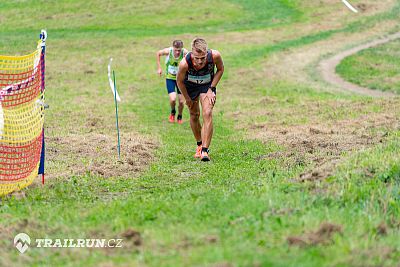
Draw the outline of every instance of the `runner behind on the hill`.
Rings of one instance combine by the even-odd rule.
[[[178,66],[181,60],[183,59],[187,52],[187,50],[183,48],[183,42],[180,40],[174,40],[172,46],[158,51],[156,55],[158,69],[158,73],[161,77],[162,73],[162,70],[160,62],[160,56],[166,56],[165,64],[166,70],[166,87],[169,95],[169,99],[171,110],[169,118],[169,122],[175,122],[176,108],[176,90],[179,96],[179,101],[177,122],[181,125],[183,121],[182,118],[182,114],[184,106],[184,98],[181,93],[176,84],[176,75],[178,70]]]

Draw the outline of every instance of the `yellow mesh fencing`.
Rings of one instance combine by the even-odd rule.
[[[13,191],[21,189],[31,184],[38,175],[38,171],[42,147],[44,116],[44,54],[42,53],[41,42],[39,42],[37,50],[29,55],[21,56],[4,56],[0,55],[0,197]]]

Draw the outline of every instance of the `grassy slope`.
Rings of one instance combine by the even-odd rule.
[[[375,48],[371,48],[360,52],[343,60],[337,67],[337,72],[347,80],[368,88],[375,89],[392,91],[400,93],[400,64],[399,60],[400,55],[399,50],[400,41],[394,41]]]
[[[47,250],[33,249],[23,257],[13,248],[6,245],[12,237],[2,236],[1,260],[4,266],[12,261],[43,265],[62,265],[71,266],[113,262],[120,265],[143,264],[154,266],[167,265],[172,266],[229,262],[244,266],[253,264],[287,266],[306,266],[364,264],[393,264],[399,260],[399,256],[384,257],[379,253],[387,247],[398,251],[398,229],[391,228],[388,236],[377,236],[376,226],[383,221],[389,223],[399,217],[397,152],[400,147],[398,134],[393,133],[390,142],[356,156],[328,181],[330,188],[329,194],[314,194],[312,188],[326,185],[293,184],[289,180],[301,172],[305,166],[299,166],[288,169],[277,161],[255,160],[266,153],[281,150],[277,145],[247,140],[244,132],[234,130],[233,119],[224,115],[224,110],[234,109],[240,101],[235,95],[226,105],[216,108],[216,131],[212,149],[213,162],[207,165],[201,164],[191,158],[194,143],[188,126],[166,125],[164,116],[168,111],[162,80],[154,78],[154,51],[170,42],[176,33],[191,33],[196,23],[189,19],[190,13],[178,22],[188,22],[190,26],[164,27],[159,31],[156,24],[166,25],[170,15],[155,2],[149,6],[136,2],[145,11],[158,16],[147,16],[141,19],[129,15],[128,8],[111,7],[116,16],[108,18],[102,3],[95,10],[88,0],[66,29],[62,20],[51,19],[54,32],[50,31],[48,59],[48,97],[51,107],[47,115],[48,135],[64,137],[70,132],[88,133],[84,126],[88,115],[112,114],[112,101],[107,101],[109,94],[104,73],[108,55],[114,56],[124,102],[121,108],[123,131],[138,131],[158,138],[162,145],[157,151],[157,161],[138,179],[99,178],[90,175],[50,181],[46,187],[29,188],[26,199],[18,200],[13,198],[2,201],[0,208],[3,227],[11,227],[13,233],[24,231],[35,237],[119,237],[128,227],[138,230],[143,234],[144,243],[142,247],[109,251],[97,250]],[[250,6],[247,1],[219,2],[227,12],[221,17],[211,11],[204,24],[209,26],[205,31],[245,30],[250,27],[260,28],[286,23],[305,19],[307,14],[293,10],[293,1],[262,1],[263,6]],[[22,24],[10,19],[0,31],[1,51],[30,51],[30,42],[39,26],[50,24],[35,19],[34,5],[23,12],[16,4],[2,4],[2,13],[26,14]],[[344,225],[344,234],[335,236],[333,245],[302,248],[289,248],[285,238],[315,230],[324,220]],[[313,99],[342,98],[307,88],[293,90],[294,85],[282,83],[270,88],[257,88],[254,98],[271,93],[278,99],[288,97],[292,102],[305,97]],[[225,80],[235,74],[235,68],[245,66],[259,59],[255,56],[237,58],[238,53],[245,53],[239,49],[233,51],[225,50],[223,54],[232,67],[227,68]],[[306,37],[277,44],[278,49],[260,47],[266,54],[328,38],[332,33],[314,33],[318,38]],[[45,10],[46,14],[73,14],[73,4],[63,3]],[[279,20],[263,16],[259,9],[276,5],[271,11]],[[374,169],[377,174],[367,179],[358,166]],[[112,134],[112,116],[105,118],[109,125],[99,131]],[[108,19],[109,32],[97,24]],[[98,14],[88,18],[82,15],[90,11]],[[86,75],[82,70],[93,70],[95,75]],[[106,38],[108,33],[113,37],[113,44]],[[52,171],[57,171],[57,167],[48,162]],[[393,12],[381,18],[393,17]],[[190,37],[183,36],[187,44]],[[140,28],[149,26],[149,31]],[[15,31],[20,34],[10,36]]]

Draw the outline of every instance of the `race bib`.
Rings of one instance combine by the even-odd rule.
[[[169,65],[168,68],[168,73],[172,75],[176,76],[178,71],[178,66]]]
[[[188,81],[193,82],[191,83],[201,84],[205,84],[211,82],[211,74],[207,74],[207,75],[200,76],[188,75]]]

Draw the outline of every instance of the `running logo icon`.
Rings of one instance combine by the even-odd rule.
[[[27,234],[23,233],[20,233],[16,235],[14,239],[14,244],[17,249],[20,253],[24,253],[29,247],[31,241],[29,236]]]

